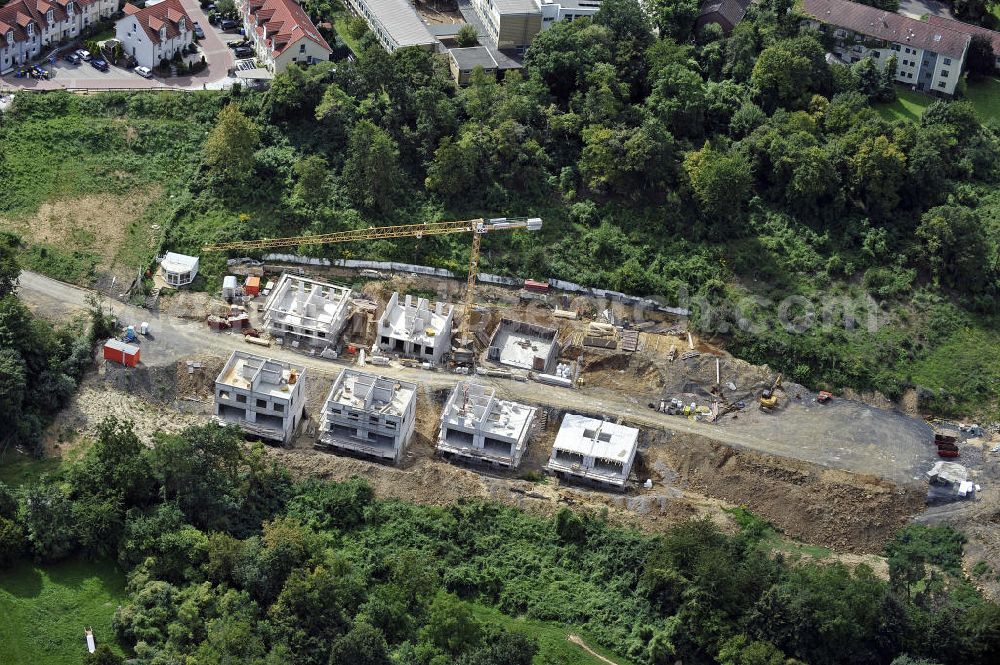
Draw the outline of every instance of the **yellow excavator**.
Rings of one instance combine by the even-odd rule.
[[[778,406],[778,398],[775,391],[781,387],[781,383],[782,375],[778,374],[770,388],[764,389],[759,400],[759,406],[761,410],[769,412]]]

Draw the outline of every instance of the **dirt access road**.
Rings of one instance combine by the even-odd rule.
[[[807,461],[824,466],[883,478],[902,484],[911,482],[933,463],[929,442],[930,428],[921,421],[844,399],[828,405],[793,403],[773,417],[728,422],[723,426],[657,413],[626,393],[593,387],[571,390],[536,383],[478,377],[476,381],[493,386],[502,397],[561,410],[597,414],[644,428],[698,435],[731,447]],[[241,337],[212,331],[202,322],[183,319],[112,301],[104,302],[123,323],[150,322],[151,337],[142,341],[142,361],[145,365],[166,367],[193,356],[227,357],[234,348],[247,348],[283,360],[304,364],[321,376],[330,376],[350,361],[331,361],[276,347],[265,350],[246,346]],[[91,292],[27,271],[21,273],[19,293],[23,301],[40,315],[62,321],[87,309],[87,297]],[[418,383],[428,390],[448,389],[464,377],[440,371],[429,371],[392,366],[377,368],[378,373]]]

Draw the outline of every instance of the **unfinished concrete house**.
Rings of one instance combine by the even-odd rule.
[[[559,476],[578,479],[623,489],[629,477],[638,447],[638,429],[576,414],[566,414],[558,431],[546,469]]]
[[[530,427],[538,409],[497,398],[494,389],[464,381],[457,384],[449,399],[442,415],[437,448],[445,457],[458,457],[468,461],[481,462],[509,468],[517,467],[527,446]]]
[[[426,298],[414,298],[410,295],[405,295],[404,300],[400,302],[399,293],[393,292],[379,321],[376,348],[383,352],[419,358],[427,362],[438,363],[450,349],[453,314],[454,306],[439,301],[432,306]]]
[[[305,403],[305,366],[270,359],[242,351],[234,351],[216,380],[215,387],[215,417],[217,421],[238,426],[249,435],[288,444],[302,419]]]
[[[487,356],[488,360],[512,367],[546,373],[550,373],[558,357],[559,351],[555,329],[503,318],[490,340]]]
[[[351,289],[285,273],[281,277],[265,302],[263,320],[265,330],[274,337],[294,347],[301,345],[316,347],[335,346],[349,315]]]
[[[416,396],[417,385],[351,369],[343,369],[335,381],[323,407],[319,436],[316,447],[324,449],[342,450],[399,463],[415,428]]]

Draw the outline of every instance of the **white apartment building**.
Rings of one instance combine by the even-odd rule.
[[[74,39],[80,36],[84,29],[96,25],[101,18],[110,18],[119,8],[119,0],[13,0],[0,7],[0,74],[5,74],[43,55],[47,48],[64,40]]]
[[[962,72],[964,61],[971,39],[970,34],[846,0],[803,0],[801,12],[809,18],[809,24],[834,38],[836,54],[849,64],[870,56],[882,69],[894,54],[897,60],[896,80],[920,91],[948,96],[953,95]]]
[[[116,23],[116,38],[122,43],[125,54],[134,57],[139,65],[150,68],[157,66],[164,59],[169,60],[179,53],[193,41],[193,23],[179,0],[163,0],[153,5],[149,5],[141,9],[131,4],[126,4],[123,9],[125,16]]]

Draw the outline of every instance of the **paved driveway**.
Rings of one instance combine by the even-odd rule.
[[[195,57],[205,56],[208,68],[195,75],[180,77],[144,79],[131,71],[113,67],[107,72],[101,72],[86,63],[76,66],[60,60],[55,66],[45,65],[55,76],[49,80],[18,79],[11,74],[0,79],[5,87],[42,90],[63,89],[112,89],[116,88],[141,89],[169,88],[194,90],[201,89],[217,89],[228,86],[234,79],[228,79],[228,71],[235,66],[232,52],[209,23],[206,13],[200,8],[198,0],[180,0],[192,21],[198,22],[206,36],[199,43],[199,52]]]
[[[900,0],[898,12],[903,15],[919,19],[925,15],[934,15],[952,18],[948,5],[938,0]]]

